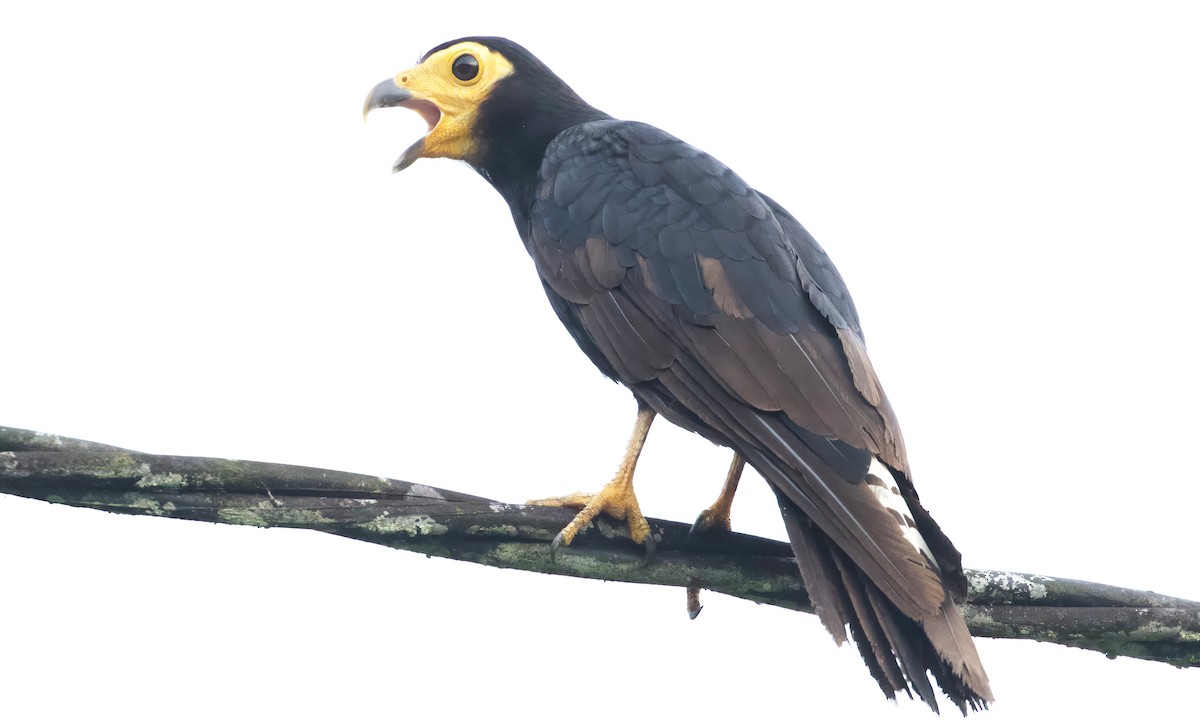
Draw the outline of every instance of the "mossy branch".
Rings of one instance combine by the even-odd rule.
[[[266,527],[306,528],[411,551],[499,567],[579,577],[706,589],[754,601],[812,612],[787,544],[737,533],[686,543],[687,524],[649,519],[658,544],[652,563],[643,564],[643,551],[628,540],[623,529],[601,519],[552,559],[549,541],[574,515],[566,509],[509,504],[414,483],[342,472],[255,462],[145,454],[94,443],[0,426],[0,493],[113,512]],[[1200,667],[1200,603],[1093,583],[1009,572],[968,570],[970,593],[964,612],[972,633],[980,637],[1033,639],[1187,667]]]

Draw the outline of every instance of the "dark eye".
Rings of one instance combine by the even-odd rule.
[[[473,79],[478,75],[479,69],[478,59],[474,56],[469,54],[462,54],[453,60],[452,71],[455,77],[462,81],[468,81]]]

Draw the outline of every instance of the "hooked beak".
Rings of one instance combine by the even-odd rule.
[[[363,111],[364,120],[371,111],[378,108],[405,107],[416,111],[426,120],[429,131],[433,130],[441,119],[441,112],[433,102],[416,96],[413,92],[397,85],[394,79],[388,79],[381,82],[374,87],[364,102]],[[393,165],[393,172],[399,172],[410,165],[423,154],[425,146],[425,137],[422,137],[402,154]]]

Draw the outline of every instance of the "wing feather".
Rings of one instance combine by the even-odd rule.
[[[554,192],[540,194],[534,217],[550,218],[533,229],[531,252],[546,283],[579,308],[580,321],[622,381],[638,392],[665,360],[680,362],[676,352],[655,352],[655,343],[687,351],[692,392],[710,397],[706,406],[688,409],[710,418],[717,407],[730,409],[736,422],[718,439],[736,447],[750,442],[766,446],[793,472],[770,478],[878,583],[893,590],[913,614],[935,612],[943,598],[941,587],[864,484],[866,462],[856,463],[862,473],[844,478],[845,463],[831,465],[820,457],[829,443],[814,451],[790,428],[801,428],[817,438],[831,438],[866,453],[881,454],[890,465],[905,469],[901,454],[884,451],[896,445],[889,409],[863,351],[850,357],[836,327],[811,299],[832,276],[823,268],[805,284],[797,268],[804,264],[768,202],[717,161],[649,126],[611,121],[581,127],[590,137],[574,138],[578,152],[553,151],[549,156],[564,158],[556,168],[544,168]],[[619,215],[605,215],[613,187],[624,188],[622,207],[640,197],[640,223],[624,229]],[[621,317],[617,296],[640,317],[654,317],[659,335],[649,338]],[[616,259],[616,248],[629,247],[638,266],[628,270]],[[723,255],[721,244],[742,250],[738,260]],[[664,398],[662,410],[669,416],[679,402]],[[859,337],[849,332],[852,353],[860,349]],[[579,241],[582,226],[594,234]],[[570,216],[572,228],[554,219]],[[606,226],[625,234],[609,235]],[[561,135],[556,144],[573,141]]]
[[[644,402],[674,422],[737,450],[769,481],[778,494],[797,559],[823,622],[840,642],[847,622],[873,675],[888,694],[910,687],[898,679],[903,673],[922,698],[932,701],[925,668],[961,704],[990,699],[985,677],[960,617],[955,625],[943,572],[953,572],[952,588],[962,583],[956,551],[919,503],[908,477],[907,459],[896,419],[865,349],[858,316],[840,275],[819,245],[790,214],[711,157],[651,126],[605,119],[566,130],[552,142],[542,168],[526,241],[552,302],[583,349],[609,375],[627,385]],[[911,519],[879,500],[865,480],[873,457],[892,470]],[[905,536],[905,522],[915,522],[942,568],[923,556]],[[931,646],[945,663],[934,668],[924,656]]]

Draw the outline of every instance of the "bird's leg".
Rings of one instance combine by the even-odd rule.
[[[701,585],[693,583],[686,588],[686,604],[689,618],[693,620],[697,618],[704,606],[700,603],[700,597]]]
[[[731,522],[730,518],[732,503],[745,463],[744,458],[739,454],[735,453],[719,496],[709,508],[701,512],[689,531],[687,542],[691,542],[695,537],[710,531],[731,533]],[[687,610],[690,619],[696,619],[703,607],[700,602],[700,593],[701,587],[697,584],[690,584],[687,589]]]
[[[639,409],[633,432],[621,464],[614,478],[594,496],[577,493],[568,496],[531,501],[527,504],[536,505],[581,508],[579,513],[555,538],[552,544],[552,550],[571,543],[577,534],[601,512],[619,520],[627,521],[631,538],[636,542],[647,546],[647,555],[653,550],[653,539],[650,528],[637,503],[632,484],[635,467],[656,412],[644,406]]]
[[[689,532],[688,539],[690,540],[703,533],[713,530],[727,532],[731,532],[731,521],[730,516],[733,498],[745,465],[745,460],[741,455],[735,453],[720,494],[716,500],[711,506],[700,513]]]

